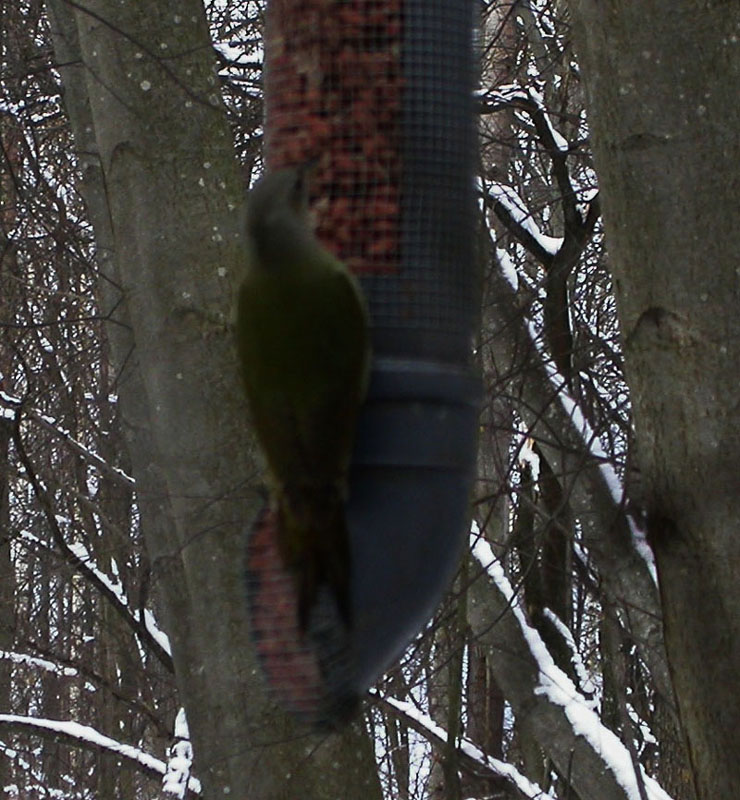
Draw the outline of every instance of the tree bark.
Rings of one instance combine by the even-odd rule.
[[[65,96],[79,150],[87,152],[86,172],[101,170],[88,183],[87,202],[96,225],[103,277],[121,293],[115,300],[118,324],[130,325],[130,334],[113,338],[113,356],[127,381],[121,397],[154,586],[161,597],[179,685],[193,740],[196,772],[208,797],[280,798],[380,797],[371,744],[363,730],[353,725],[342,738],[308,739],[265,698],[250,644],[243,584],[244,535],[258,497],[248,486],[255,476],[254,454],[228,325],[231,289],[244,255],[236,221],[244,196],[219,95],[213,53],[201,2],[124,4],[97,0],[84,4],[49,0],[59,63],[64,64]]]
[[[627,377],[631,388],[638,450],[650,512],[650,540],[656,555],[662,598],[666,647],[700,800],[740,796],[740,770],[735,735],[740,725],[740,695],[737,691],[740,651],[739,519],[740,431],[738,372],[740,365],[740,284],[737,198],[740,185],[740,5],[733,2],[686,0],[647,0],[638,4],[621,0],[571,0],[579,59],[587,86],[591,129],[623,336]]]

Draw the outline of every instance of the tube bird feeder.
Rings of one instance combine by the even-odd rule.
[[[374,357],[369,392],[358,427],[350,484],[348,518],[351,535],[353,626],[348,642],[337,636],[330,621],[307,642],[296,642],[285,621],[293,610],[284,607],[285,575],[266,581],[264,569],[253,568],[259,556],[270,562],[269,515],[256,526],[249,548],[249,596],[258,653],[271,687],[284,704],[311,724],[332,723],[368,689],[427,621],[455,571],[465,537],[470,486],[474,471],[479,389],[471,364],[472,336],[479,299],[474,254],[473,4],[471,0],[268,0],[265,36],[266,161],[268,170],[315,161],[311,203],[318,238],[358,276],[369,304]]]

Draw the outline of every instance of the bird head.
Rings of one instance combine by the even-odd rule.
[[[288,212],[295,214],[300,220],[305,220],[308,213],[308,196],[310,184],[316,170],[317,158],[299,166],[285,167],[270,173],[261,178],[249,193],[247,204],[247,226],[252,229],[269,223],[275,214],[282,215]]]
[[[245,233],[266,263],[276,258],[280,261],[286,257],[305,252],[314,245],[312,226],[309,219],[308,198],[309,185],[315,171],[317,160],[299,166],[287,167],[273,171],[261,178],[247,196]]]

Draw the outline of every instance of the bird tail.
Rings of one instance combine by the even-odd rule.
[[[318,730],[336,730],[350,718],[359,703],[359,694],[352,657],[351,632],[343,623],[329,592],[320,593],[319,608],[310,618],[310,629],[304,632],[299,627],[297,612],[298,599],[294,574],[287,569],[279,547],[278,511],[274,504],[266,504],[258,514],[249,531],[246,556],[247,592],[252,640],[269,688],[280,703],[300,719]]]
[[[307,633],[313,612],[326,610],[322,589],[328,590],[344,626],[349,629],[352,623],[351,598],[351,567],[350,542],[344,498],[336,487],[319,488],[312,486],[283,491],[278,499],[279,540],[282,544],[281,550],[285,564],[294,576],[297,596],[299,629]]]

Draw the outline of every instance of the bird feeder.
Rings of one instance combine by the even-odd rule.
[[[348,639],[338,635],[330,617],[304,642],[295,634],[289,582],[279,569],[267,511],[253,530],[248,556],[249,596],[257,651],[272,689],[285,705],[312,724],[331,723],[373,684],[429,619],[456,569],[465,535],[470,487],[474,471],[479,389],[470,365],[478,286],[474,257],[473,3],[469,0],[268,0],[265,35],[266,169],[315,162],[310,203],[318,239],[358,276],[368,302],[372,324],[373,364],[368,397],[359,422],[351,475],[348,518],[351,535],[353,625]]]

